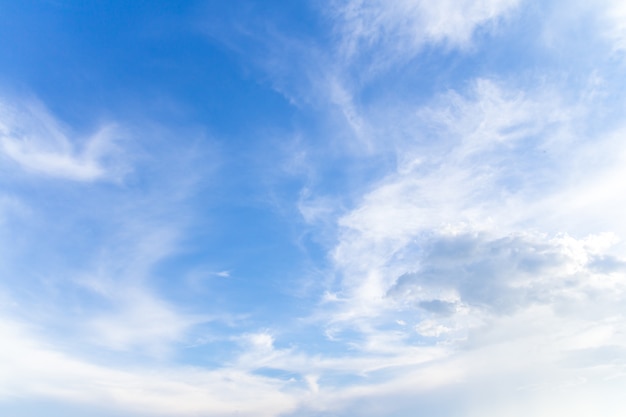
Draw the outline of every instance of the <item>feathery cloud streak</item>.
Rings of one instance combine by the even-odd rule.
[[[115,142],[120,136],[119,130],[112,125],[103,127],[81,144],[74,144],[65,131],[41,104],[36,102],[29,102],[10,105],[6,99],[0,103],[0,125],[2,152],[5,156],[27,171],[46,176],[77,181],[92,181],[107,178],[115,179],[123,175],[124,169],[119,160],[119,149]]]
[[[96,128],[91,136],[58,120],[40,103],[5,99],[2,109],[0,216],[0,318],[2,338],[1,404],[42,400],[100,408],[113,415],[413,416],[568,415],[616,415],[623,408],[626,259],[624,255],[624,114],[619,4],[610,1],[589,5],[573,2],[566,12],[558,1],[539,6],[521,1],[474,2],[334,2],[327,6],[255,4],[171,8],[162,16],[142,8],[116,8],[117,33],[138,58],[102,54],[98,71],[78,65],[77,72],[103,85],[116,81],[103,112],[123,128]],[[49,108],[76,108],[56,105],[53,90],[39,87]],[[197,31],[198,19],[208,8],[215,24]],[[105,77],[116,61],[124,63],[124,77]]]

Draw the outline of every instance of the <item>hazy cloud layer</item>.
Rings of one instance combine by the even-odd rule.
[[[102,410],[106,415],[259,416],[554,416],[621,415],[626,378],[625,249],[626,161],[624,110],[624,7],[614,1],[533,4],[517,0],[368,2],[357,0],[284,5],[248,3],[180,6],[157,15],[141,6],[97,10],[98,19],[68,3],[59,16],[78,10],[91,25],[74,27],[74,20],[42,15],[42,29],[68,56],[55,70],[77,85],[89,80],[90,100],[79,87],[61,96],[52,88],[41,90],[41,100],[6,96],[0,100],[0,406],[52,401],[71,416],[74,405]],[[50,109],[74,110],[89,103],[91,114],[106,114],[110,122],[73,126]],[[25,47],[26,56],[54,65],[55,56]],[[6,79],[30,73],[7,59]],[[102,39],[118,42],[104,48]]]

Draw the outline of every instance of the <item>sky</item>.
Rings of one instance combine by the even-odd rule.
[[[0,2],[0,414],[15,417],[145,417],[150,416],[237,417],[486,417],[621,416],[626,406],[626,101],[626,8],[620,0],[477,0],[177,1],[8,0]]]

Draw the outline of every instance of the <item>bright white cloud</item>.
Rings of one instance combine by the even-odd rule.
[[[622,131],[619,125],[602,132],[574,131],[586,116],[587,102],[563,104],[556,92],[524,92],[480,79],[468,94],[448,93],[417,112],[414,135],[401,139],[398,169],[373,186],[354,209],[338,219],[342,228],[333,254],[336,267],[342,278],[338,295],[325,301],[329,331],[335,341],[342,332],[357,331],[361,339],[353,345],[361,352],[376,352],[377,342],[396,347],[424,343],[450,347],[443,361],[430,363],[425,367],[442,376],[447,365],[459,370],[457,377],[483,388],[463,389],[463,395],[485,396],[471,405],[468,397],[461,398],[465,412],[507,414],[518,405],[516,396],[510,396],[508,402],[489,405],[488,392],[501,384],[514,391],[549,380],[546,390],[589,393],[578,400],[582,411],[589,408],[592,397],[615,402],[614,394],[603,388],[608,378],[622,378],[623,365],[602,359],[604,349],[624,350],[622,307],[626,294],[625,258],[616,255],[623,231],[611,207],[624,207],[617,179],[622,171],[623,146],[614,139]],[[570,410],[566,405],[548,399],[543,392],[528,394],[537,415],[550,415],[545,410]],[[393,378],[378,382],[368,395],[383,395],[386,386],[412,380],[407,367]],[[598,212],[607,212],[604,221],[587,228],[576,219],[596,217]],[[433,391],[451,400],[455,384],[451,380]],[[582,354],[589,362],[563,363]],[[443,415],[467,415],[448,409]],[[396,385],[393,393],[410,392]],[[393,327],[399,337],[389,340]],[[582,386],[571,381],[586,380]],[[354,412],[355,403],[346,407]]]
[[[538,18],[540,11],[516,0],[452,1],[334,1],[320,26],[334,25],[319,42],[246,26],[255,39],[254,48],[240,50],[269,73],[270,84],[287,97],[295,120],[304,121],[270,175],[250,168],[247,158],[268,156],[254,147],[274,146],[279,140],[259,139],[256,125],[252,142],[227,138],[218,148],[234,152],[237,161],[214,178],[219,185],[194,184],[207,173],[201,167],[219,165],[194,153],[208,144],[182,141],[178,129],[143,160],[146,169],[121,184],[92,184],[91,193],[74,197],[73,204],[46,204],[56,189],[30,197],[16,187],[0,195],[0,271],[9,273],[0,287],[0,398],[44,399],[109,408],[112,413],[189,416],[352,416],[415,415],[416,410],[431,417],[620,415],[626,386],[626,128],[621,117],[596,118],[622,94],[605,68],[520,74],[511,56],[471,45],[501,23],[521,23],[515,30]],[[0,103],[0,156],[4,172],[14,173],[15,166],[35,176],[89,182],[121,178],[124,156],[118,146],[119,129],[104,126],[91,137],[79,138],[39,104]],[[284,253],[278,248],[273,259],[255,259],[256,265],[221,260],[230,252],[255,252],[254,245],[284,244],[279,235],[287,228],[304,253],[319,242],[307,260],[318,272],[300,278],[311,291],[299,291],[297,300],[266,300],[295,294]],[[599,7],[576,5],[573,21],[593,8],[593,17],[608,23],[603,33],[596,33],[586,48],[611,40],[614,52],[623,49],[622,6],[609,0]],[[423,93],[416,78],[431,76],[417,67],[409,76],[407,63],[428,60],[429,48],[438,48],[436,70],[468,65],[467,73],[439,74],[447,90]],[[547,8],[558,16],[532,22],[558,41],[594,26],[564,30],[571,18],[554,12],[563,5],[551,3]],[[259,215],[256,200],[271,200],[285,222],[274,228],[274,217]],[[287,185],[272,188],[256,177],[288,174]],[[269,289],[255,271],[280,265]],[[9,228],[16,212],[33,212],[33,217]],[[477,64],[506,55],[507,62]],[[534,36],[519,41],[539,47]],[[219,195],[233,193],[225,206]],[[389,80],[387,71],[407,79]],[[512,14],[523,8],[522,21]],[[250,230],[263,233],[257,242]]]
[[[613,2],[608,11],[606,18],[609,22],[609,28],[606,35],[614,42],[615,50],[622,52],[626,51],[626,6],[621,2]]]
[[[365,51],[370,52],[374,50],[384,53],[384,57],[378,55],[376,65],[389,65],[388,59],[404,59],[409,58],[423,48],[426,43],[441,43],[456,47],[463,47],[469,44],[475,31],[481,26],[498,19],[510,12],[519,4],[518,0],[449,1],[438,1],[404,0],[391,2],[354,0],[342,3],[337,8],[339,23],[338,29],[342,36],[342,48],[347,57],[353,57]]]
[[[347,271],[346,284],[349,288],[351,276],[357,277],[358,286],[364,289],[362,276],[371,276],[370,284],[382,278],[376,270],[387,263],[399,261],[394,257],[415,239],[438,230],[510,228],[517,216],[524,217],[525,203],[519,200],[532,199],[542,189],[551,189],[550,179],[558,175],[554,163],[545,166],[541,159],[550,160],[554,156],[548,152],[551,146],[559,147],[562,125],[571,116],[548,110],[555,107],[553,98],[545,102],[527,97],[520,93],[505,92],[491,82],[479,81],[474,89],[475,99],[467,100],[455,94],[447,96],[444,103],[418,111],[418,126],[426,126],[428,130],[416,133],[412,143],[406,139],[400,145],[402,149],[398,171],[390,175],[365,195],[360,205],[340,219],[344,234],[335,251],[336,262]],[[517,158],[517,153],[525,153],[527,158]],[[374,290],[379,296],[384,286]]]
[[[97,132],[80,143],[70,138],[67,131],[48,111],[43,105],[35,101],[25,102],[16,105],[4,100],[0,103],[0,149],[3,155],[27,171],[50,177],[79,181],[92,181],[106,178],[115,179],[124,173],[119,162],[119,149],[115,142],[120,136],[120,130],[113,125],[109,125],[99,128]]]

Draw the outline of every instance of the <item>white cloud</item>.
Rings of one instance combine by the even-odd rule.
[[[178,285],[185,294],[193,293],[183,280],[172,280],[165,285],[159,281],[156,272],[161,263],[182,251],[181,241],[188,225],[191,209],[187,199],[203,169],[193,165],[194,158],[207,156],[206,152],[192,154],[187,148],[181,151],[162,145],[173,141],[160,140],[167,134],[163,129],[151,128],[151,157],[140,162],[156,165],[142,166],[151,177],[143,183],[142,172],[132,178],[142,185],[89,187],[78,194],[75,188],[46,183],[42,188],[22,190],[15,186],[16,198],[0,197],[0,226],[4,226],[0,247],[12,249],[3,252],[2,289],[17,299],[11,311],[30,318],[32,322],[49,330],[45,333],[53,340],[69,339],[94,352],[149,358],[169,359],[178,347],[188,343],[194,329],[200,324],[209,321],[208,315],[200,314],[192,308],[178,307],[163,288],[169,285]],[[21,121],[32,121],[33,125],[26,125],[35,142],[43,148],[70,149],[72,145],[54,120],[46,120],[46,113],[37,113],[37,117],[15,117]],[[98,179],[114,179],[115,167],[108,164],[109,153],[98,150],[98,143],[89,142],[87,151],[101,159],[92,161],[107,170]],[[40,189],[53,189],[58,200],[42,203]],[[12,214],[17,211],[28,213],[28,218],[13,216],[13,224],[1,224],[4,213]],[[60,172],[51,171],[38,174],[59,178]],[[22,290],[30,286],[39,288],[32,293]],[[77,180],[93,181],[97,178],[73,178]],[[53,136],[36,135],[40,131]],[[111,138],[103,137],[105,145]],[[14,129],[22,125],[13,122]]]
[[[200,324],[210,321],[208,315],[194,314],[167,301],[167,294],[159,294],[154,283],[154,270],[159,263],[175,254],[179,250],[181,230],[185,222],[182,212],[178,219],[163,223],[154,221],[151,216],[158,216],[158,211],[171,202],[161,199],[161,207],[157,209],[147,209],[141,204],[136,207],[126,207],[122,221],[109,231],[97,252],[93,254],[93,259],[84,266],[82,271],[63,277],[67,272],[57,271],[60,280],[67,279],[73,288],[79,288],[98,302],[96,306],[78,304],[83,311],[82,320],[73,328],[79,339],[95,347],[140,354],[163,359],[169,357],[177,348],[189,340],[192,330]],[[184,282],[175,284],[185,286]]]
[[[279,381],[227,369],[210,371],[193,368],[170,368],[159,366],[148,369],[97,365],[56,350],[38,340],[16,322],[2,318],[0,322],[0,332],[3,342],[0,348],[0,361],[3,371],[0,375],[0,397],[53,399],[91,405],[120,412],[156,415],[274,416],[292,409],[295,404],[294,399],[281,391],[283,387]]]
[[[423,344],[446,349],[439,360],[426,362],[419,371],[432,370],[434,375],[445,375],[450,366],[459,371],[439,387],[435,384],[409,388],[415,377],[407,361],[389,378],[374,378],[372,386],[356,384],[337,394],[337,407],[347,414],[364,411],[356,405],[369,396],[403,399],[406,413],[430,395],[440,395],[444,404],[456,397],[455,384],[462,379],[482,388],[460,390],[462,410],[447,410],[440,415],[479,415],[486,410],[503,416],[521,405],[521,395],[508,395],[508,402],[490,406],[488,393],[501,387],[514,392],[542,381],[550,381],[546,390],[559,390],[554,400],[543,392],[526,394],[528,408],[540,415],[550,415],[543,410],[570,410],[561,399],[561,393],[583,393],[577,401],[581,410],[588,410],[592,396],[618,404],[613,392],[604,389],[609,378],[618,378],[623,386],[623,364],[603,357],[605,350],[622,351],[626,346],[622,328],[626,327],[621,312],[626,296],[625,259],[619,254],[625,232],[617,211],[624,209],[622,181],[624,150],[620,124],[599,131],[587,129],[590,101],[564,103],[555,90],[522,91],[481,79],[466,94],[448,93],[413,114],[412,134],[397,138],[399,167],[374,184],[353,210],[339,218],[340,235],[332,256],[341,281],[332,298],[326,298],[321,314],[334,341],[342,343],[341,334],[351,334],[352,347],[363,356],[380,352],[383,345],[401,362],[403,348]],[[379,118],[383,126],[394,125]],[[319,392],[325,392],[322,377]]]
[[[116,179],[125,172],[119,162],[119,148],[114,142],[120,138],[120,130],[113,125],[106,125],[98,129],[95,134],[80,141],[75,141],[68,135],[68,129],[62,126],[41,103],[34,101],[13,103],[3,100],[0,104],[0,152],[7,158],[16,163],[26,171],[50,177],[79,181],[92,181],[102,179]]]
[[[613,41],[615,50],[623,52],[626,51],[626,7],[623,2],[616,1],[618,2],[609,2],[610,6],[606,15],[606,19],[609,23],[606,35]]]
[[[332,215],[336,209],[334,201],[327,197],[312,197],[311,189],[305,188],[300,191],[298,203],[298,209],[303,218],[307,223],[312,224],[332,218]]]
[[[335,261],[345,274],[344,290],[349,292],[358,289],[374,299],[381,296],[388,286],[389,274],[380,270],[388,264],[402,263],[403,249],[426,234],[443,230],[512,230],[513,224],[526,218],[526,204],[544,191],[550,191],[559,176],[557,154],[564,146],[562,135],[571,116],[566,112],[551,109],[559,108],[554,99],[538,100],[519,93],[506,92],[491,82],[479,81],[474,88],[474,97],[469,100],[452,93],[446,96],[445,102],[419,111],[416,126],[426,126],[427,130],[417,131],[413,137],[399,144],[401,151],[398,170],[385,178],[363,197],[361,204],[338,221],[343,228],[341,239],[334,252]]]
[[[125,367],[109,362],[107,367],[84,360],[69,348],[62,352],[18,323],[0,318],[0,396],[59,399],[111,407],[126,413],[181,415],[384,415],[421,411],[430,416],[537,415],[598,415],[593,403],[607,404],[600,414],[619,416],[625,374],[626,326],[622,312],[626,294],[626,260],[620,252],[626,232],[622,220],[625,203],[623,129],[599,132],[586,128],[592,102],[572,103],[553,89],[525,91],[480,78],[466,92],[446,92],[429,104],[392,117],[373,103],[366,109],[353,97],[362,86],[347,81],[358,60],[371,54],[386,64],[413,57],[429,43],[464,48],[471,44],[475,32],[499,20],[518,5],[518,1],[447,1],[343,2],[334,15],[343,43],[321,61],[341,61],[325,69],[319,64],[304,75],[307,86],[295,94],[324,96],[367,153],[396,148],[398,166],[370,187],[351,211],[339,216],[338,199],[303,188],[296,205],[309,227],[337,220],[338,242],[330,254],[336,276],[311,322],[328,335],[329,350],[291,340],[281,330],[251,330],[227,339],[240,343],[220,368],[211,370],[167,365]],[[160,298],[151,281],[155,267],[179,249],[181,206],[150,196],[115,213],[122,218],[74,283],[97,294],[104,305],[82,311],[79,340],[89,342],[90,356],[102,348],[150,355],[161,360],[203,320]],[[2,106],[1,147],[4,158],[41,175],[85,182],[118,176],[114,133],[105,129],[80,144],[44,108],[27,105],[21,110]],[[230,271],[198,267],[198,275],[228,277]],[[310,157],[299,152],[292,161],[294,170]],[[288,90],[303,80],[287,78],[279,87]],[[293,68],[307,68],[301,60]],[[288,61],[279,70],[291,70]]]
[[[443,45],[453,48],[468,48],[477,30],[494,27],[519,6],[520,0],[440,1],[409,0],[391,1],[340,0],[317,6],[333,29],[329,42],[320,42],[305,36],[292,36],[265,22],[260,25],[253,18],[245,28],[228,32],[228,36],[213,34],[211,27],[203,30],[218,38],[226,45],[253,62],[269,76],[271,85],[291,103],[300,108],[313,108],[324,113],[320,123],[330,130],[329,143],[322,144],[331,149],[361,155],[374,155],[379,149],[373,134],[374,129],[359,96],[371,81],[384,74],[392,65],[407,63],[429,45]],[[245,52],[235,46],[237,37],[256,46]],[[316,147],[322,145],[317,137]]]
[[[162,357],[170,353],[173,346],[185,339],[187,333],[193,326],[205,321],[200,317],[187,316],[177,312],[163,301],[149,294],[145,289],[133,290],[124,287],[123,293],[115,298],[116,305],[114,312],[98,315],[87,322],[85,331],[89,336],[93,344],[107,347],[111,349],[124,351],[143,350],[154,357]],[[118,285],[117,291],[121,290],[122,285]]]
[[[623,2],[616,0],[599,0],[593,2],[577,1],[567,3],[569,7],[567,13],[563,13],[561,7],[555,14],[551,23],[556,26],[562,33],[565,26],[570,26],[569,32],[573,31],[576,23],[578,23],[578,30],[588,30],[591,25],[594,33],[587,33],[591,40],[598,45],[597,41],[606,42],[610,43],[609,52],[623,54],[626,50],[626,8]],[[558,36],[558,33],[552,34],[552,38]]]
[[[516,234],[492,239],[480,234],[453,233],[433,236],[420,240],[419,253],[413,253],[415,270],[401,275],[389,289],[387,295],[410,310],[418,307],[425,316],[435,316],[442,325],[454,325],[456,315],[472,314],[474,309],[483,310],[490,315],[510,314],[516,310],[546,304],[563,309],[588,301],[591,293],[595,303],[600,296],[604,303],[617,303],[625,296],[626,284],[620,262],[607,266],[599,273],[594,266],[597,253],[592,246],[600,239],[612,241],[611,236],[594,236],[578,240],[566,235],[551,238],[540,234]]]
[[[348,58],[373,50],[384,53],[385,57],[377,56],[378,65],[388,65],[390,60],[406,59],[411,57],[423,48],[426,43],[441,43],[456,47],[464,47],[468,45],[476,29],[505,15],[518,5],[518,0],[451,1],[447,0],[438,2],[415,0],[404,0],[391,2],[354,0],[340,3],[335,12],[338,18],[338,30],[342,37],[342,51]]]

